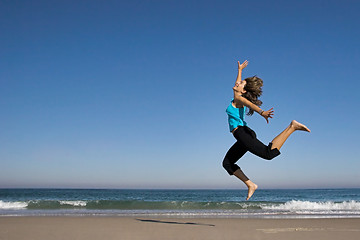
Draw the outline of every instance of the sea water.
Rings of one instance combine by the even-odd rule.
[[[245,201],[247,190],[139,190],[117,189],[0,189],[0,216],[148,216],[171,217],[196,217],[273,218],[341,218],[360,217],[360,189],[294,189],[272,190],[257,190],[250,201]]]

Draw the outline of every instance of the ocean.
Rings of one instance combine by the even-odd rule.
[[[247,190],[140,190],[118,189],[0,189],[0,216],[143,216],[166,217],[205,217],[228,218],[360,218],[360,189],[296,189],[266,190],[258,189],[249,201],[245,201]]]

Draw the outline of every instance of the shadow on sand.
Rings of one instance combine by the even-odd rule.
[[[214,227],[216,225],[210,224],[197,223],[191,222],[185,222],[169,221],[158,220],[150,219],[136,219],[137,221],[146,222],[156,223],[173,224],[190,225],[208,226]]]

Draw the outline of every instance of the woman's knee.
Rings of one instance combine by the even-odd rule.
[[[272,145],[271,143],[270,143],[267,149],[266,155],[265,158],[267,160],[271,160],[279,155],[280,155],[280,151],[276,148],[271,149]]]
[[[229,175],[233,175],[236,170],[241,168],[239,166],[233,163],[226,157],[225,157],[222,163],[223,168],[227,171]]]
[[[263,158],[263,159],[267,160],[271,160],[276,157],[269,154],[266,154]]]

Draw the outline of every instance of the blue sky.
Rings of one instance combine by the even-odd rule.
[[[236,61],[250,60],[242,76],[258,75],[264,80],[263,109],[275,108],[275,117],[268,123],[257,114],[245,120],[257,133],[260,140],[267,144],[294,119],[304,123],[311,129],[311,133],[298,132],[291,136],[281,150],[282,154],[272,161],[265,161],[248,153],[238,162],[247,175],[262,188],[307,188],[360,187],[358,171],[360,167],[359,132],[359,81],[360,3],[356,1],[265,1],[0,1],[0,187],[75,187],[100,188],[244,188],[243,184],[233,177],[229,177],[221,165],[225,153],[235,140],[229,132],[225,110],[231,99],[237,68]]]

